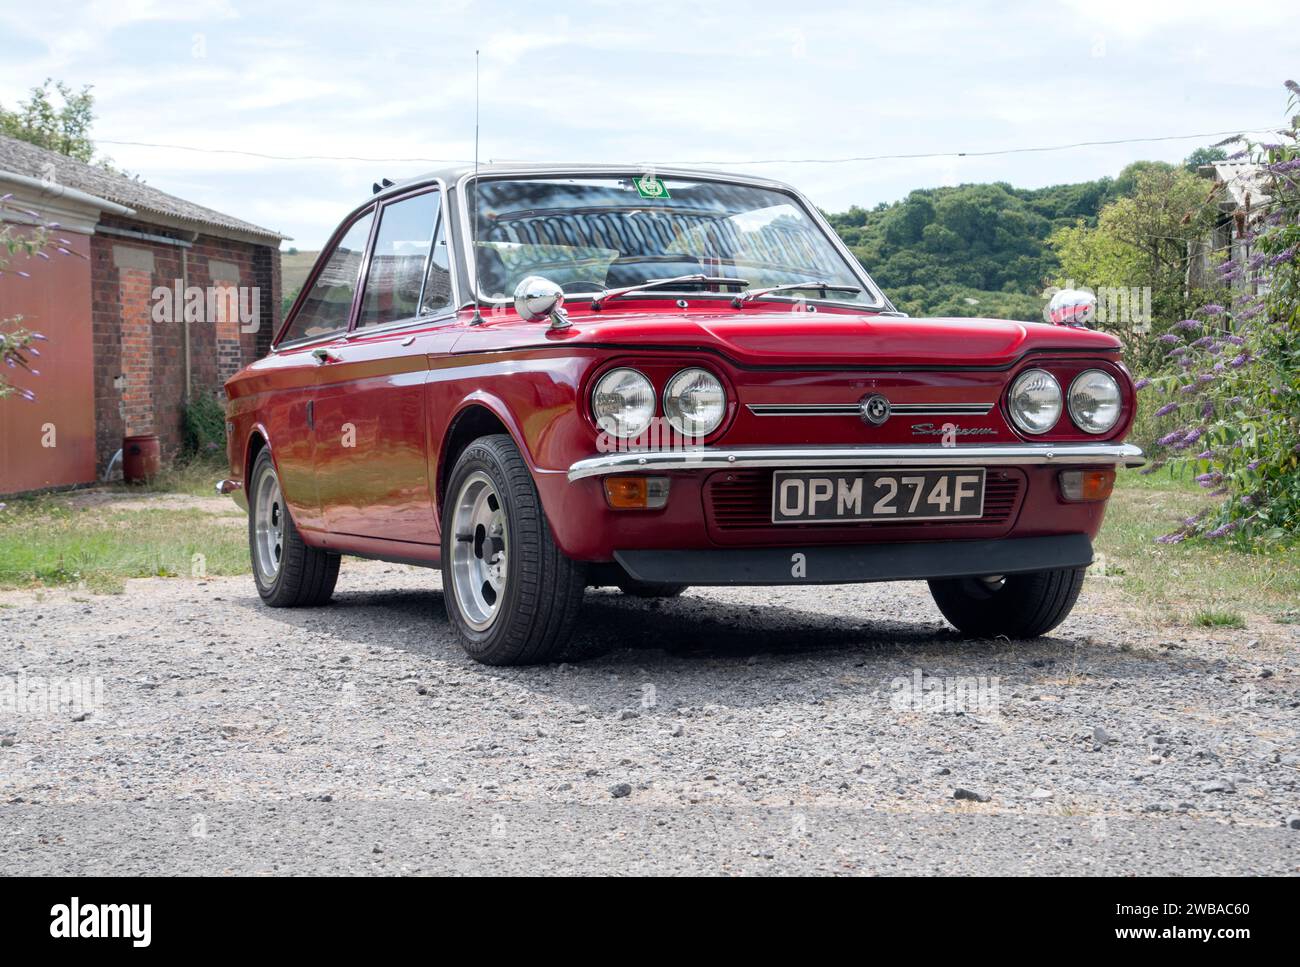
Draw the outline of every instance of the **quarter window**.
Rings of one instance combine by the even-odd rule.
[[[347,329],[366,244],[369,237],[374,214],[372,210],[359,217],[349,228],[340,242],[329,255],[280,342],[289,342],[310,337],[326,335]]]
[[[440,213],[440,192],[432,191],[386,205],[383,209],[367,279],[358,328],[377,326],[396,321],[429,315],[450,304],[450,286],[445,243],[442,236]]]

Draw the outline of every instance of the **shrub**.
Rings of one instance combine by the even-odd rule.
[[[198,392],[184,408],[183,423],[184,451],[189,455],[209,455],[224,450],[226,438],[224,405],[222,401],[222,390]]]
[[[1219,268],[1224,281],[1235,286],[1225,304],[1204,305],[1164,336],[1175,371],[1150,378],[1150,384],[1164,399],[1156,415],[1170,418],[1175,427],[1158,439],[1157,457],[1148,472],[1168,463],[1198,467],[1197,481],[1222,503],[1186,521],[1180,529],[1159,539],[1172,544],[1190,537],[1220,538],[1231,534],[1244,543],[1266,543],[1291,539],[1300,529],[1300,113],[1277,144],[1249,144],[1232,157],[1258,163],[1267,181],[1262,216],[1250,228],[1248,256],[1244,260],[1230,256]],[[1288,80],[1289,110],[1300,109],[1300,85]]]

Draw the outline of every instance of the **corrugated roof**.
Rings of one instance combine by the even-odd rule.
[[[259,236],[274,244],[287,237],[279,233],[168,194],[141,182],[103,168],[87,164],[18,139],[0,135],[0,169],[36,178],[48,179],[52,165],[55,182],[134,209],[141,220],[150,222],[150,215],[160,216],[168,223],[180,223],[196,231],[219,236]]]
[[[1202,166],[1201,170],[1207,174],[1211,173],[1215,180],[1224,184],[1234,209],[1247,208],[1258,209],[1270,200],[1264,189],[1268,177],[1259,165],[1249,162],[1228,162],[1224,161]]]

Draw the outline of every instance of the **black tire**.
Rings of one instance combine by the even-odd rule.
[[[974,637],[991,637],[1004,636],[1015,639],[1038,637],[1057,627],[1069,614],[1076,602],[1084,581],[1085,569],[1070,568],[1009,575],[998,584],[982,578],[968,578],[933,580],[928,582],[933,598],[946,619],[963,634]]]
[[[683,584],[660,584],[641,581],[631,577],[627,577],[619,582],[617,586],[623,594],[635,597],[649,599],[660,599],[673,598],[681,595],[690,586]]]
[[[263,449],[256,458],[249,479],[249,544],[255,582],[260,596],[267,605],[273,607],[304,607],[321,606],[328,603],[336,585],[341,560],[338,554],[310,547],[304,543],[282,498],[276,505],[281,528],[277,571],[273,574],[264,574],[258,558],[259,497],[263,488],[273,486],[280,488],[269,450]]]
[[[584,565],[565,556],[554,541],[530,473],[510,435],[499,434],[477,438],[462,452],[450,474],[445,493],[442,526],[443,595],[449,620],[468,656],[488,665],[520,665],[541,663],[566,657],[586,585]],[[470,488],[476,488],[504,525],[504,542],[496,551],[478,525],[460,535],[456,534],[458,509],[471,500]],[[490,589],[475,579],[479,563],[493,558],[504,552],[505,564],[494,573],[505,578],[499,594],[493,593],[484,613],[484,599],[476,598],[473,587],[482,586],[481,595]],[[458,544],[463,547],[462,557],[455,557]],[[463,517],[473,519],[469,511],[461,510]]]

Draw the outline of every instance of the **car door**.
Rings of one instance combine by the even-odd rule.
[[[315,471],[314,405],[319,376],[319,349],[348,332],[366,248],[375,218],[373,208],[360,213],[341,226],[323,254],[289,316],[267,366],[275,370],[274,391],[267,394],[260,408],[284,494],[296,525],[306,531],[324,530]]]
[[[455,340],[456,323],[440,188],[425,189],[386,201],[380,209],[354,325],[349,333],[321,348],[316,403],[316,476],[326,528],[333,533],[425,545],[438,543],[429,473],[425,384],[429,373],[429,355],[447,352]]]

